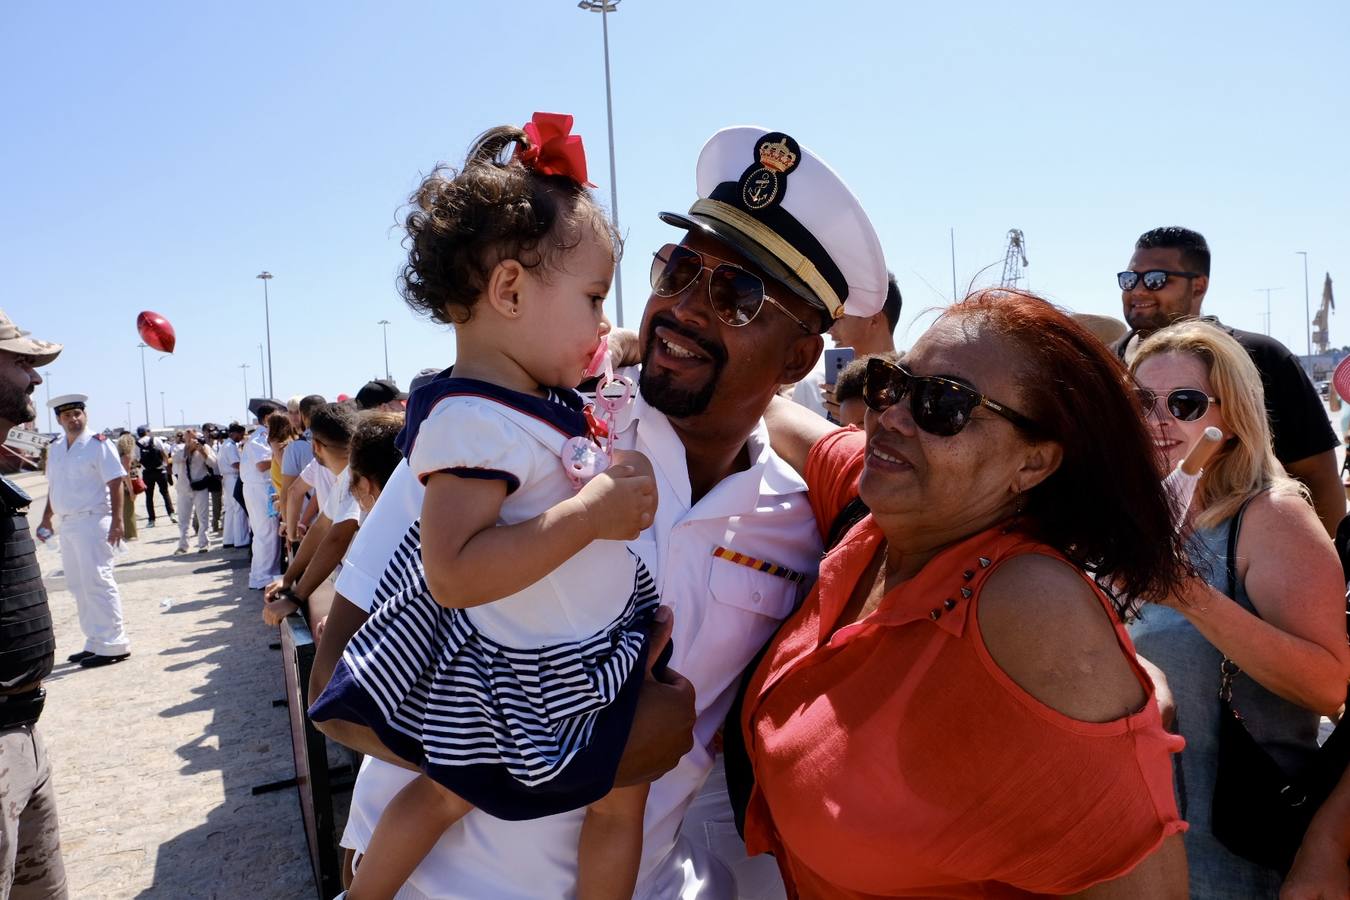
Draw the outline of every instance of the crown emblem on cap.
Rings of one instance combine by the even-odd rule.
[[[785,173],[794,168],[798,161],[799,157],[788,145],[786,137],[782,137],[778,142],[765,141],[758,146],[758,157],[761,165],[765,168],[780,173]]]

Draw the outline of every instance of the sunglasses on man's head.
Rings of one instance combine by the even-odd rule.
[[[1207,395],[1204,391],[1197,389],[1178,389],[1170,392],[1165,396],[1165,408],[1175,419],[1185,422],[1197,421],[1205,415],[1211,403],[1219,405],[1219,399]],[[1139,388],[1135,391],[1144,415],[1148,416],[1156,411],[1159,395],[1147,389]]]
[[[863,400],[869,408],[880,414],[909,396],[911,412],[917,427],[936,436],[954,436],[968,424],[975,409],[982,406],[1025,429],[1034,430],[1036,426],[1029,418],[961,383],[950,379],[932,376],[916,376],[903,366],[875,357],[868,359],[863,388]]]
[[[808,333],[817,333],[811,327],[766,293],[763,280],[741,267],[680,245],[668,244],[654,254],[650,275],[652,291],[659,297],[675,297],[693,285],[704,271],[708,271],[707,291],[710,304],[719,320],[732,327],[741,327],[753,322],[766,300]]]
[[[1124,271],[1117,274],[1118,285],[1122,291],[1132,291],[1142,281],[1146,289],[1150,291],[1159,291],[1167,284],[1169,277],[1179,277],[1191,279],[1200,277],[1199,273],[1162,270],[1149,270],[1144,272]]]

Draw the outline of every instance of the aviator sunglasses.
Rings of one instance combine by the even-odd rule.
[[[875,357],[868,359],[863,388],[863,398],[866,405],[880,414],[909,396],[912,415],[916,425],[925,432],[942,437],[957,435],[968,423],[975,408],[982,406],[1003,417],[1014,424],[1029,430],[1035,430],[1035,423],[1027,417],[963,384],[947,378],[930,376],[916,376],[904,367]]]
[[[1219,405],[1220,399],[1207,395],[1203,390],[1184,388],[1171,391],[1165,397],[1167,410],[1175,419],[1185,422],[1195,422],[1205,415],[1211,403]],[[1155,392],[1138,387],[1135,392],[1145,416],[1155,413],[1159,397]]]
[[[1124,271],[1117,274],[1118,285],[1122,291],[1132,291],[1142,279],[1145,288],[1150,291],[1159,291],[1167,284],[1169,277],[1176,277],[1192,279],[1200,277],[1200,273],[1162,270],[1149,270],[1144,272]]]
[[[656,296],[675,297],[695,283],[703,272],[709,272],[707,287],[709,302],[719,320],[732,327],[742,327],[753,321],[766,301],[788,317],[810,335],[817,332],[768,294],[762,279],[738,266],[680,245],[667,244],[654,254],[650,275],[651,287]],[[707,262],[717,263],[710,267]]]

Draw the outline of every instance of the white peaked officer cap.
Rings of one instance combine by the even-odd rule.
[[[697,200],[686,215],[664,212],[659,217],[668,224],[706,233],[731,246],[812,305],[824,311],[827,322],[845,315],[868,317],[880,311],[887,293],[888,273],[880,242],[873,226],[854,194],[827,164],[787,134],[742,125],[717,132],[705,145],[697,162]]]
[[[88,400],[88,396],[83,394],[76,393],[57,396],[51,399],[48,404],[58,415],[61,413],[71,409],[84,409]]]

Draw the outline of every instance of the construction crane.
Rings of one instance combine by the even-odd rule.
[[[1329,316],[1335,309],[1332,291],[1332,282],[1328,272],[1325,277],[1322,301],[1319,311],[1313,318],[1313,330],[1312,340],[1315,351],[1320,355],[1329,351]]]
[[[1019,229],[1009,229],[1002,277],[1000,283],[1002,287],[1015,288],[1024,277],[1023,269],[1029,265],[1025,250],[1024,233]]]

